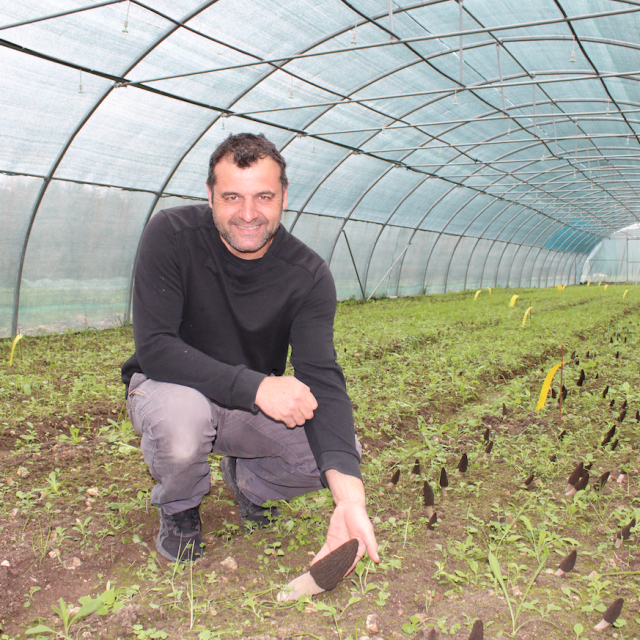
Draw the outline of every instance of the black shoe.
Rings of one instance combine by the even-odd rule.
[[[250,501],[241,491],[236,480],[236,464],[237,458],[227,456],[222,459],[220,463],[220,467],[224,481],[234,496],[239,507],[242,523],[254,523],[261,527],[269,525],[272,519],[279,515],[279,510],[275,507],[271,507],[265,508]]]
[[[201,531],[201,522],[199,514],[199,506],[168,516],[160,506],[160,530],[157,537],[156,548],[160,554],[171,561],[194,561],[203,556],[204,546]]]

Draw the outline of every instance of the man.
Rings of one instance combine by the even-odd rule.
[[[358,560],[366,550],[377,563],[377,543],[366,510],[350,402],[333,345],[333,322],[337,300],[332,275],[323,260],[280,225],[281,214],[287,203],[286,163],[273,144],[262,135],[240,134],[228,137],[211,156],[207,181],[208,204],[178,207],[156,213],[143,233],[136,269],[133,305],[135,353],[123,366],[122,376],[128,390],[127,406],[133,426],[141,436],[141,448],[156,484],[150,497],[160,508],[160,529],[156,544],[159,553],[171,560],[195,560],[203,554],[199,504],[209,489],[208,453],[225,454],[221,464],[223,478],[236,499],[243,522],[269,523],[262,504],[268,500],[288,499],[329,485],[336,505],[330,521],[327,539],[315,561],[353,537],[359,539]],[[295,376],[283,376],[289,345]]]

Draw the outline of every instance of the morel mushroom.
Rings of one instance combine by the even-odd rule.
[[[603,619],[593,628],[596,630],[604,630],[615,622],[619,616],[622,610],[624,599],[622,598],[618,598],[607,608],[603,615]]]
[[[555,573],[555,576],[560,577],[572,571],[575,566],[577,555],[577,551],[574,549],[570,554],[563,559],[559,565],[558,569]]]
[[[277,602],[295,601],[304,595],[315,595],[335,588],[348,572],[356,559],[359,544],[357,539],[352,539],[345,543],[311,566],[310,571],[305,573],[291,581],[277,596]]]

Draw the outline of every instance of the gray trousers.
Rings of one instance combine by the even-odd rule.
[[[132,424],[141,437],[141,449],[152,476],[157,482],[151,493],[151,501],[170,515],[197,506],[210,488],[210,470],[208,458],[210,452],[238,458],[236,470],[238,484],[243,494],[256,504],[261,505],[267,500],[287,499],[321,489],[320,475],[303,427],[291,429],[261,413],[226,409],[214,403],[195,389],[175,384],[154,381],[137,372],[130,381],[127,407]]]

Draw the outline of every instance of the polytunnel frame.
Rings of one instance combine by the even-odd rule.
[[[46,191],[49,185],[53,179],[53,176],[58,166],[72,142],[84,125],[95,111],[101,103],[111,92],[115,86],[112,86],[107,89],[102,96],[94,105],[89,111],[81,120],[69,138],[66,145],[62,149],[56,158],[54,162],[47,175],[45,176],[32,210],[27,231],[25,235],[25,239],[22,250],[20,262],[18,270],[17,278],[16,287],[14,291],[14,307],[13,312],[14,316],[12,319],[12,330],[15,334],[15,330],[17,327],[17,317],[19,309],[19,300],[21,280],[24,263],[25,256],[29,238],[35,217],[37,213],[38,209]],[[171,35],[174,31],[181,27],[188,28],[184,23],[205,9],[214,4],[218,0],[213,0],[204,3],[197,8],[192,11],[185,16],[179,24],[173,19],[174,25],[169,27],[168,28],[165,33],[160,36],[154,43],[150,44],[144,52],[138,56],[133,64],[129,68],[125,73],[127,73],[139,63],[145,57],[165,39]],[[422,3],[418,3],[417,5],[413,5],[409,7],[405,7],[391,11],[390,10],[389,16],[391,20],[393,13],[399,13],[403,11],[407,11],[418,6],[426,6],[432,4],[438,4],[441,0],[431,0],[430,2]],[[566,14],[563,13],[561,7],[558,7],[565,17],[564,21],[560,19],[552,21],[556,23],[561,22],[565,22],[572,30],[571,20],[582,19],[586,19],[594,16],[592,15],[580,16],[578,17],[566,18]],[[154,199],[154,208],[158,200],[164,192],[164,189],[168,183],[170,176],[163,183],[161,189],[151,193],[155,193],[156,197]],[[373,19],[387,15],[385,11],[384,13],[378,14],[373,18],[365,17],[365,20],[373,24],[379,28],[389,32],[385,27],[373,21]],[[191,146],[193,148],[197,142],[215,122],[219,119],[220,115],[217,115],[207,128]],[[75,11],[85,10],[89,8],[97,8],[98,6],[102,6],[116,3],[112,1],[101,3],[99,5],[95,5],[81,9]],[[481,31],[489,32],[498,30],[501,28],[506,28],[504,25],[500,27],[494,27],[482,30]],[[476,197],[480,193],[485,193],[490,197],[495,197],[483,190],[481,191],[476,189],[477,193],[468,201],[470,201]],[[172,173],[174,173],[180,165],[182,161],[186,156],[186,152],[179,161],[177,161],[174,169]],[[280,66],[272,69],[264,75],[268,75],[274,71],[279,70],[284,70],[284,64]],[[509,25],[509,28],[525,28],[526,24],[520,25]],[[429,179],[429,174],[424,179],[424,180],[418,183],[415,188],[419,188],[425,181]],[[579,38],[575,37],[574,39],[578,42],[579,46],[581,40],[587,41],[590,38]],[[442,52],[442,55],[448,55],[451,53],[455,53],[455,49],[451,49],[446,52]],[[549,36],[541,37],[536,37],[536,39],[546,40],[551,39]],[[627,13],[631,11],[623,11],[621,12],[607,12],[611,14]],[[146,9],[151,10],[141,3],[134,0],[133,1]],[[507,50],[507,53],[515,60],[514,54]],[[372,249],[367,266],[368,268],[373,253]],[[608,95],[609,94],[608,90],[606,86],[602,80],[601,81]],[[474,245],[474,252],[477,244],[481,238],[479,236],[476,240],[476,245]],[[414,228],[412,236],[416,233],[419,225]],[[618,111],[623,117],[627,125],[626,119],[618,107]],[[435,69],[436,72],[448,77],[438,69]],[[272,123],[265,123],[266,125],[271,126],[279,126]],[[384,158],[377,158],[380,160],[394,163]],[[340,233],[340,231],[336,237],[334,244],[334,248]],[[471,16],[479,25],[480,21],[473,16]],[[228,43],[221,43],[225,46],[233,48]],[[637,135],[633,129],[634,128],[629,127],[634,134],[637,139]],[[340,31],[343,32],[348,30],[351,28],[350,26]],[[391,117],[396,123],[400,118]],[[346,220],[344,220],[341,231],[344,231],[344,224],[346,224]],[[569,39],[565,35],[560,37],[564,40]],[[453,149],[457,147],[454,145],[446,145]],[[446,226],[448,226],[453,219],[453,217],[448,221]],[[585,58],[590,61],[588,57],[583,50],[583,55],[585,55]],[[253,87],[247,87],[244,92],[245,93]],[[469,33],[477,33],[479,30],[473,30]],[[335,145],[336,143],[332,141],[328,141],[324,141]],[[459,151],[459,155],[467,155],[462,152]],[[468,273],[465,273],[465,282],[467,277]],[[346,5],[353,9],[349,4],[345,2]],[[412,63],[418,63],[421,61],[417,60]],[[321,87],[326,91],[329,90],[325,87]],[[140,189],[137,191],[146,191],[148,190]],[[444,230],[440,232],[440,237],[444,232]],[[328,39],[336,36],[328,36],[327,40]],[[393,164],[388,170],[389,171],[393,168]],[[613,103],[617,105],[616,101],[613,99]],[[408,194],[402,199],[406,199],[409,194]],[[398,283],[400,278],[400,273],[398,276]],[[356,269],[356,275],[358,275],[357,267]],[[517,117],[527,117],[526,115]],[[469,260],[467,266],[467,272],[468,270]],[[437,37],[443,37],[441,34]],[[502,44],[502,41],[499,41],[499,44]],[[595,71],[595,67],[592,64],[592,66]],[[47,19],[46,17],[39,19]],[[601,39],[599,40],[603,41],[606,39]],[[310,45],[312,47],[318,45]],[[286,61],[290,61],[289,57]],[[462,59],[461,61],[461,69],[462,67]],[[432,140],[436,137],[432,136]],[[593,146],[597,151],[597,147]],[[622,202],[620,206],[624,206]],[[466,206],[465,204],[460,210]],[[167,16],[162,16],[167,19]],[[487,46],[485,45],[477,45],[480,46]],[[446,96],[442,96],[441,100],[442,99]],[[590,137],[586,136],[587,140]],[[385,223],[384,227],[388,226]],[[460,235],[457,245],[460,240]],[[177,96],[170,96],[175,98]],[[426,133],[425,133],[425,135],[431,135]],[[345,159],[349,157],[348,154]],[[482,163],[485,164],[491,164],[490,163]],[[565,223],[560,222],[561,225]],[[158,13],[156,10],[154,13]],[[426,38],[420,38],[423,40]],[[471,48],[468,45],[467,48]],[[479,99],[479,96],[475,96]],[[609,161],[609,164],[613,167]],[[501,197],[496,199],[502,199]],[[301,212],[299,212],[298,215],[299,216]],[[365,285],[365,291],[366,289],[366,283]],[[114,186],[112,185],[106,185],[109,186]],[[302,135],[307,135],[306,133]],[[446,162],[445,165],[440,166],[446,166]],[[400,272],[402,268],[401,265]],[[462,2],[459,3],[462,5]],[[459,36],[462,38],[462,35]],[[522,37],[519,39],[523,39]],[[593,179],[591,182],[593,183]],[[285,72],[289,73],[288,71]],[[485,264],[486,266],[486,259]],[[484,266],[483,271],[484,273]],[[446,288],[446,281],[445,286]],[[534,127],[535,130],[535,124]],[[346,233],[345,236],[346,239]],[[348,238],[347,241],[348,244]],[[355,262],[354,265],[355,268]]]
[[[246,87],[234,97],[192,141],[176,162],[165,178],[160,189],[155,192],[155,196],[144,221],[143,228],[147,225],[164,190],[184,160],[202,138],[215,124],[222,117],[246,117],[247,114],[229,114],[230,107],[245,96],[250,91],[275,72],[280,70],[300,79],[299,77],[282,67],[274,66],[268,69],[252,83]],[[140,248],[141,236],[138,243],[133,263],[128,291],[125,318],[130,322],[131,314],[135,267]],[[350,30],[351,26],[338,30],[305,46],[301,51],[308,51]],[[389,72],[385,72],[359,86],[346,95],[350,95],[388,75],[406,67],[418,63],[412,60],[410,64],[404,63]],[[438,3],[446,0],[428,0],[427,3],[423,2],[401,8],[395,11],[399,13],[421,6]],[[330,110],[326,109],[312,118],[303,126],[307,127]],[[341,95],[337,91],[325,88],[305,80],[304,81],[326,92]],[[300,136],[300,133],[295,133],[289,140],[284,142],[280,150],[284,150],[293,140]],[[389,116],[372,107],[364,106],[385,117],[397,121],[393,116]],[[275,124],[269,124],[271,126],[291,131],[288,127],[279,126]],[[343,161],[350,157],[352,150],[345,155]],[[299,216],[299,212],[291,227],[292,229]],[[363,23],[367,20],[363,19]]]
[[[340,233],[344,232],[344,228],[347,222],[350,218],[351,214],[355,209],[364,196],[364,193],[354,205],[349,213],[349,215],[345,217],[345,220],[339,231],[337,232],[331,252],[331,256],[333,255],[333,251],[340,235]],[[402,266],[404,262],[405,253],[408,247],[411,243],[411,241],[416,232],[419,225],[414,229],[414,232],[404,248],[400,257],[402,257],[402,261],[397,278],[398,278],[397,282],[397,286],[399,286],[400,279],[401,275]],[[537,136],[536,137],[535,130],[537,128],[543,126],[543,124],[537,124],[535,118],[535,103],[532,103],[534,108],[534,112],[533,116],[534,120],[532,125],[534,130],[533,137],[538,138],[538,142],[531,145],[532,146],[537,146],[537,144],[543,144],[546,148],[546,143]],[[375,245],[383,230],[380,230],[377,237],[373,247],[371,251],[370,250],[369,260],[367,264],[366,272],[364,273],[368,274],[368,268],[373,255],[375,249]],[[423,278],[423,291],[424,289],[424,279],[426,279],[426,270],[428,267],[428,262],[429,264],[431,254],[435,245],[443,234],[445,233],[444,228],[439,234],[438,238],[432,247],[427,264],[425,268],[425,278]],[[557,102],[550,98],[547,93],[548,101],[559,109],[559,113],[560,117],[563,112],[558,105]],[[451,52],[442,53],[438,52],[432,56],[428,56],[429,58],[433,57],[437,57],[440,55],[447,55]],[[446,273],[444,286],[446,292],[446,288],[448,280],[449,267]],[[628,126],[630,125],[618,107],[618,112],[623,115],[623,119]],[[517,63],[517,60],[514,55],[510,52],[508,52],[512,59]],[[387,276],[395,264],[394,262],[388,272],[383,277],[383,281]],[[522,128],[526,129],[529,127],[523,127],[523,125],[512,118],[512,120],[518,124]],[[356,271],[356,275],[359,281],[360,280],[357,268],[354,262],[354,267]],[[367,275],[365,275],[365,280],[364,289],[366,292],[367,280]],[[611,98],[608,88],[605,85],[605,91],[610,98]],[[520,66],[523,70],[524,74],[529,77],[529,74],[524,69],[521,64]],[[440,70],[436,69],[436,72],[446,76],[446,74],[442,73]],[[448,226],[453,219],[453,216],[447,223],[445,227]],[[364,191],[367,192],[371,189],[373,185],[371,185]],[[459,243],[461,236],[458,236],[458,241],[456,244],[456,248]],[[443,99],[446,96],[441,96],[435,100]],[[474,244],[474,249],[478,242],[480,238],[477,238],[475,246]],[[451,260],[453,256],[453,252],[450,258],[449,265],[450,266]],[[414,189],[420,186],[423,183],[419,183]],[[424,104],[419,107],[414,110],[416,110],[419,108],[423,108]],[[475,97],[484,102],[479,96]],[[440,132],[440,136],[447,132]],[[467,278],[467,274],[465,272],[465,282]],[[447,145],[454,148],[455,148],[455,145]],[[471,88],[471,92],[474,96],[475,94]],[[469,260],[466,267],[468,271]],[[614,100],[612,101],[618,106],[616,101]],[[400,117],[406,117],[406,113]],[[594,145],[594,149],[598,150],[596,146]],[[343,161],[347,158],[343,158],[341,162],[345,162]],[[486,45],[478,45],[475,43],[478,46],[488,46]],[[571,117],[568,117],[568,120],[571,121]],[[585,135],[585,137],[590,138],[590,136]],[[372,183],[375,184],[377,183],[377,180]],[[637,133],[636,135],[634,131],[634,136],[637,137]],[[584,173],[581,169],[581,174],[585,174]],[[538,187],[533,187],[533,189],[540,188]],[[464,154],[464,152],[459,152],[460,154]],[[552,156],[554,155],[549,149]],[[588,180],[586,176],[585,175],[585,180]],[[497,43],[499,47],[501,43]],[[534,89],[536,85],[534,81]],[[523,108],[521,104],[519,108]],[[494,112],[498,112],[497,108]],[[460,126],[464,126],[462,122]],[[466,206],[465,204],[460,210]],[[384,153],[384,150],[379,151]],[[299,212],[296,221],[300,214]],[[387,223],[390,218],[390,216],[387,220]],[[559,222],[560,225],[564,223]],[[631,131],[634,130],[630,127]],[[570,162],[567,163],[571,166]],[[589,58],[585,54],[585,57]],[[403,162],[406,157],[403,158]],[[575,167],[574,170],[578,170]],[[515,171],[511,173],[515,174]],[[577,231],[573,232],[577,234]],[[529,116],[523,116],[526,117],[531,117]],[[562,122],[562,117],[560,119]],[[445,166],[444,164],[440,166]],[[382,129],[386,128],[386,126]],[[481,146],[481,142],[479,146]],[[478,193],[475,195],[479,195]],[[421,224],[422,220],[421,222],[418,224]],[[555,118],[554,123],[555,125]],[[577,121],[576,126],[577,128]],[[556,143],[557,145],[557,138]],[[473,198],[469,199],[472,200]],[[595,66],[594,69],[595,72]],[[581,232],[584,233],[584,231]],[[548,283],[548,277],[547,280]],[[362,284],[361,287],[362,290]],[[364,292],[363,295],[364,298]],[[511,107],[514,108],[516,107]],[[455,213],[454,216],[455,218]],[[346,233],[345,236],[346,238]],[[455,247],[454,250],[455,252]]]
[[[444,279],[444,290],[446,293],[448,281],[448,276],[452,259],[456,249],[464,234],[464,230],[459,234],[446,233],[446,229],[460,211],[467,207],[470,202],[481,193],[488,196],[493,199],[485,208],[472,219],[465,229],[468,229],[475,219],[490,206],[494,204],[498,200],[504,200],[504,198],[494,196],[486,191],[474,193],[464,204],[463,203],[447,222],[443,228],[438,232],[438,236],[432,245],[430,251],[425,267],[423,278],[422,291],[425,291],[426,281],[426,275],[433,251],[443,235],[453,235],[458,238],[456,244],[452,249]],[[426,213],[416,227],[406,246],[403,250],[403,254],[411,243],[412,240],[419,227],[429,214],[433,207],[437,205],[439,201],[451,193],[457,187],[463,187],[464,185],[460,183],[442,195]],[[556,219],[542,211],[534,210],[531,205],[520,205],[524,208],[533,210],[532,216],[530,216],[527,220],[531,218],[534,215],[541,215],[543,219],[541,222],[546,218],[550,220],[549,225],[545,228],[545,232],[552,224],[562,224]],[[476,237],[476,242],[467,262],[467,267],[465,273],[465,284],[468,276],[468,269],[473,252],[482,236],[482,234]],[[514,201],[507,201],[509,204],[491,220],[482,233],[484,233],[488,227],[501,213],[512,205],[518,203],[518,199]],[[401,274],[402,265],[404,261],[404,257],[402,257],[402,261],[397,278],[396,294],[398,290]],[[516,149],[518,150],[508,152],[502,156],[498,156],[498,160],[514,153],[518,153],[523,149]],[[504,229],[516,216],[521,215],[519,211],[515,216],[508,220],[503,229],[499,232],[497,238],[501,234]],[[530,146],[531,147],[537,146],[540,144],[544,144],[544,142],[539,140],[536,143],[535,139]],[[525,167],[538,162],[538,160],[532,160],[523,165]],[[494,181],[493,185],[506,177],[505,176],[500,176]],[[449,163],[458,157],[463,155],[461,151],[458,156],[454,156],[447,162]],[[464,179],[465,180],[473,176],[473,173],[466,176]],[[487,252],[483,266],[483,275],[486,262]],[[500,134],[497,134],[493,137],[502,137],[504,133]],[[573,230],[574,233],[584,233],[583,231]],[[515,169],[513,172],[509,172],[507,175],[515,175]],[[543,186],[548,183],[537,183]],[[554,250],[548,250],[556,253],[558,252]],[[539,174],[532,176],[535,178]],[[496,273],[496,282],[497,280],[497,271]],[[478,146],[482,145],[481,141]],[[521,104],[519,108],[523,108]],[[446,166],[445,162],[442,166]]]

